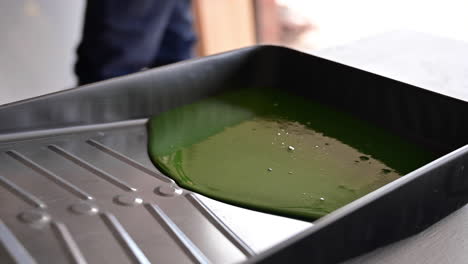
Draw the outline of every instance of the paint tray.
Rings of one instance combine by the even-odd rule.
[[[465,204],[468,198],[468,149],[464,146],[468,138],[468,103],[334,62],[281,47],[255,46],[208,57],[196,59],[6,105],[0,108],[0,263],[288,263],[292,262],[333,263],[342,261],[419,232]],[[439,154],[440,158],[373,192],[311,223],[255,212],[214,201],[181,188],[154,167],[147,154],[146,121],[151,116],[219,93],[226,90],[240,87],[263,87],[280,88],[351,114],[387,130]]]

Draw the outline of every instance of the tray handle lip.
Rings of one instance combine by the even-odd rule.
[[[210,60],[221,59],[227,56],[231,56],[243,53],[250,53],[265,49],[288,50],[303,53],[284,46],[264,44],[259,44],[236,49],[230,50],[202,57],[196,57],[182,61],[165,65],[150,69],[125,75],[111,78],[86,85],[78,86],[57,91],[45,94],[8,103],[0,105],[0,111],[6,108],[19,105],[42,99],[46,99],[52,96],[59,95],[72,92],[76,90],[91,89],[97,89],[101,87],[109,87],[116,83],[146,76],[162,70],[166,70],[183,65],[189,65]]]

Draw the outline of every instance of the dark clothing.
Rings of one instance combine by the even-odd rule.
[[[135,72],[145,67],[152,67],[159,66],[190,58],[192,54],[192,48],[196,38],[192,24],[193,20],[190,0],[88,0],[86,10],[85,21],[82,39],[77,51],[78,59],[75,70],[81,85]]]

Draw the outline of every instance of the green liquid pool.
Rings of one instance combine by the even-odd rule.
[[[301,219],[314,220],[390,182],[435,159],[435,155],[384,130],[352,116],[306,99],[276,90],[256,89],[246,89],[229,92],[166,112],[149,120],[149,154],[156,166],[173,179],[182,187],[221,201],[252,209]]]

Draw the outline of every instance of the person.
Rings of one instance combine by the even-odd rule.
[[[193,19],[190,0],[88,0],[86,6],[84,27],[81,41],[77,50],[77,62],[75,66],[75,72],[78,78],[78,84],[82,85],[139,71],[144,68],[151,68],[191,58],[193,48],[196,38],[193,28]]]

